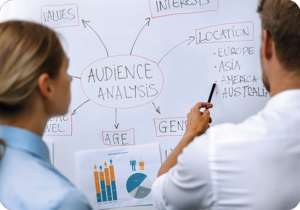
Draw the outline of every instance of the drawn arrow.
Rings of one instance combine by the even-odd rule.
[[[190,45],[195,39],[195,37],[193,36],[191,36],[189,37],[191,41],[190,41],[188,45]]]
[[[107,55],[108,58],[109,56],[109,54],[107,49],[102,40],[95,30],[88,24],[90,21],[86,21],[83,19],[82,18],[82,22],[85,28],[86,28],[86,25],[90,27],[98,37],[103,45],[106,51]]]
[[[136,38],[131,50],[130,55],[132,55],[133,49],[135,45],[137,40],[141,33],[144,29],[145,27],[150,25],[151,18],[148,18],[144,20],[147,20],[147,22],[143,27],[139,33],[137,37],[138,38]]]
[[[161,114],[160,109],[160,107],[157,108],[153,102],[152,103],[154,106],[156,110],[156,113],[157,111],[160,115]]]
[[[117,109],[115,109],[115,125],[114,125],[116,129],[118,129],[119,123],[117,123]]]
[[[71,75],[72,78],[81,79],[80,77],[72,76]]]
[[[73,111],[72,116],[75,115],[77,110],[85,104],[91,100],[88,100],[86,101],[78,107],[78,108]]]
[[[177,45],[168,52],[158,63],[158,66],[162,60],[171,52],[176,48],[181,45],[184,44],[184,43],[189,41],[189,44],[188,45],[195,40],[195,37],[191,36],[190,35],[190,39],[184,41]]]

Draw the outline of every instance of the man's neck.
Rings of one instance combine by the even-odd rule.
[[[288,70],[283,70],[286,72],[281,73],[281,72],[277,74],[275,78],[272,81],[270,85],[271,91],[270,89],[271,94],[271,98],[272,97],[284,91],[298,89],[300,90],[300,75],[293,72],[288,72]]]

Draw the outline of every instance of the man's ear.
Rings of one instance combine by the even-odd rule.
[[[52,102],[54,98],[54,89],[51,83],[51,81],[49,75],[46,73],[42,73],[44,74],[41,74],[38,80],[38,88],[43,98],[47,101]]]
[[[272,58],[273,54],[273,48],[274,43],[272,38],[269,32],[265,29],[263,31],[263,41],[262,39],[263,44],[262,55],[266,60],[270,60]]]

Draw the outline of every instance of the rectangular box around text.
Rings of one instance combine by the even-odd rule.
[[[71,27],[78,26],[79,26],[79,17],[78,8],[77,4],[66,4],[64,5],[45,5],[41,7],[41,23],[51,28]]]
[[[196,43],[199,44],[214,43],[233,42],[254,41],[254,23],[253,21],[249,21],[247,22],[233,23],[229,23],[211,26],[199,29],[196,29]]]
[[[219,0],[195,0],[191,1],[173,0],[149,0],[150,11],[151,13],[152,18],[163,17],[172,15],[189,14],[205,12],[209,12],[218,11],[219,9]]]

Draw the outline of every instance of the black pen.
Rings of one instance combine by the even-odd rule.
[[[216,85],[216,83],[213,83],[211,91],[208,99],[208,103],[211,103],[212,97],[213,96]]]

